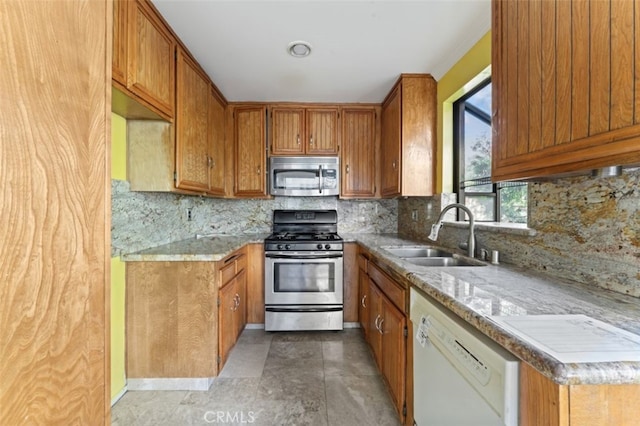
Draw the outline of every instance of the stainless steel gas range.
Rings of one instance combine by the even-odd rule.
[[[333,210],[275,210],[273,218],[273,233],[265,241],[265,330],[272,331],[315,330],[343,330],[343,240],[337,233],[337,212]]]

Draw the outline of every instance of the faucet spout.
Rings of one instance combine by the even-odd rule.
[[[435,224],[432,225],[431,232],[428,237],[433,241],[437,240],[439,231],[443,224],[442,222],[445,214],[449,209],[457,208],[464,211],[467,215],[469,219],[469,235],[467,245],[468,255],[471,257],[475,257],[475,223],[473,215],[470,209],[465,205],[458,203],[454,203],[448,205],[443,208]]]

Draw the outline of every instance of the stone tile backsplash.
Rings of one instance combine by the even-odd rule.
[[[218,199],[167,193],[139,192],[130,191],[128,181],[112,180],[112,256],[114,256],[189,238],[194,237],[196,233],[208,234],[212,233],[232,235],[247,233],[270,233],[272,225],[272,210],[277,209],[336,209],[338,213],[338,231],[344,233],[397,233],[398,200],[340,200],[335,197],[276,197],[272,199]],[[187,209],[191,209],[192,221],[187,221]]]
[[[535,236],[529,236],[479,230],[477,236],[479,247],[499,250],[501,262],[508,263],[591,285],[595,285],[618,292],[640,297],[640,169],[627,169],[620,177],[600,178],[585,176],[559,179],[551,182],[529,184],[529,227],[536,231]],[[426,241],[431,226],[443,206],[455,201],[455,196],[400,199],[398,207],[398,233],[404,236]],[[457,249],[458,242],[466,240],[468,230],[444,226],[440,233],[438,244]],[[412,220],[411,214],[414,209],[418,211],[418,221]]]

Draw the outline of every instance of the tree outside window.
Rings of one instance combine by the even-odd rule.
[[[491,182],[491,82],[488,78],[471,91],[454,103],[454,150],[457,160],[454,167],[456,192],[458,196],[458,202],[468,205],[477,221],[527,223],[527,184],[518,182]],[[459,220],[465,220],[465,213],[459,212]]]

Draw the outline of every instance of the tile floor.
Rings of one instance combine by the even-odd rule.
[[[208,391],[128,391],[112,409],[112,425],[124,426],[143,425],[206,425],[217,424],[290,425],[368,425],[400,425],[390,398],[369,349],[359,329],[347,329],[340,332],[268,332],[261,330],[244,330],[219,376]]]

